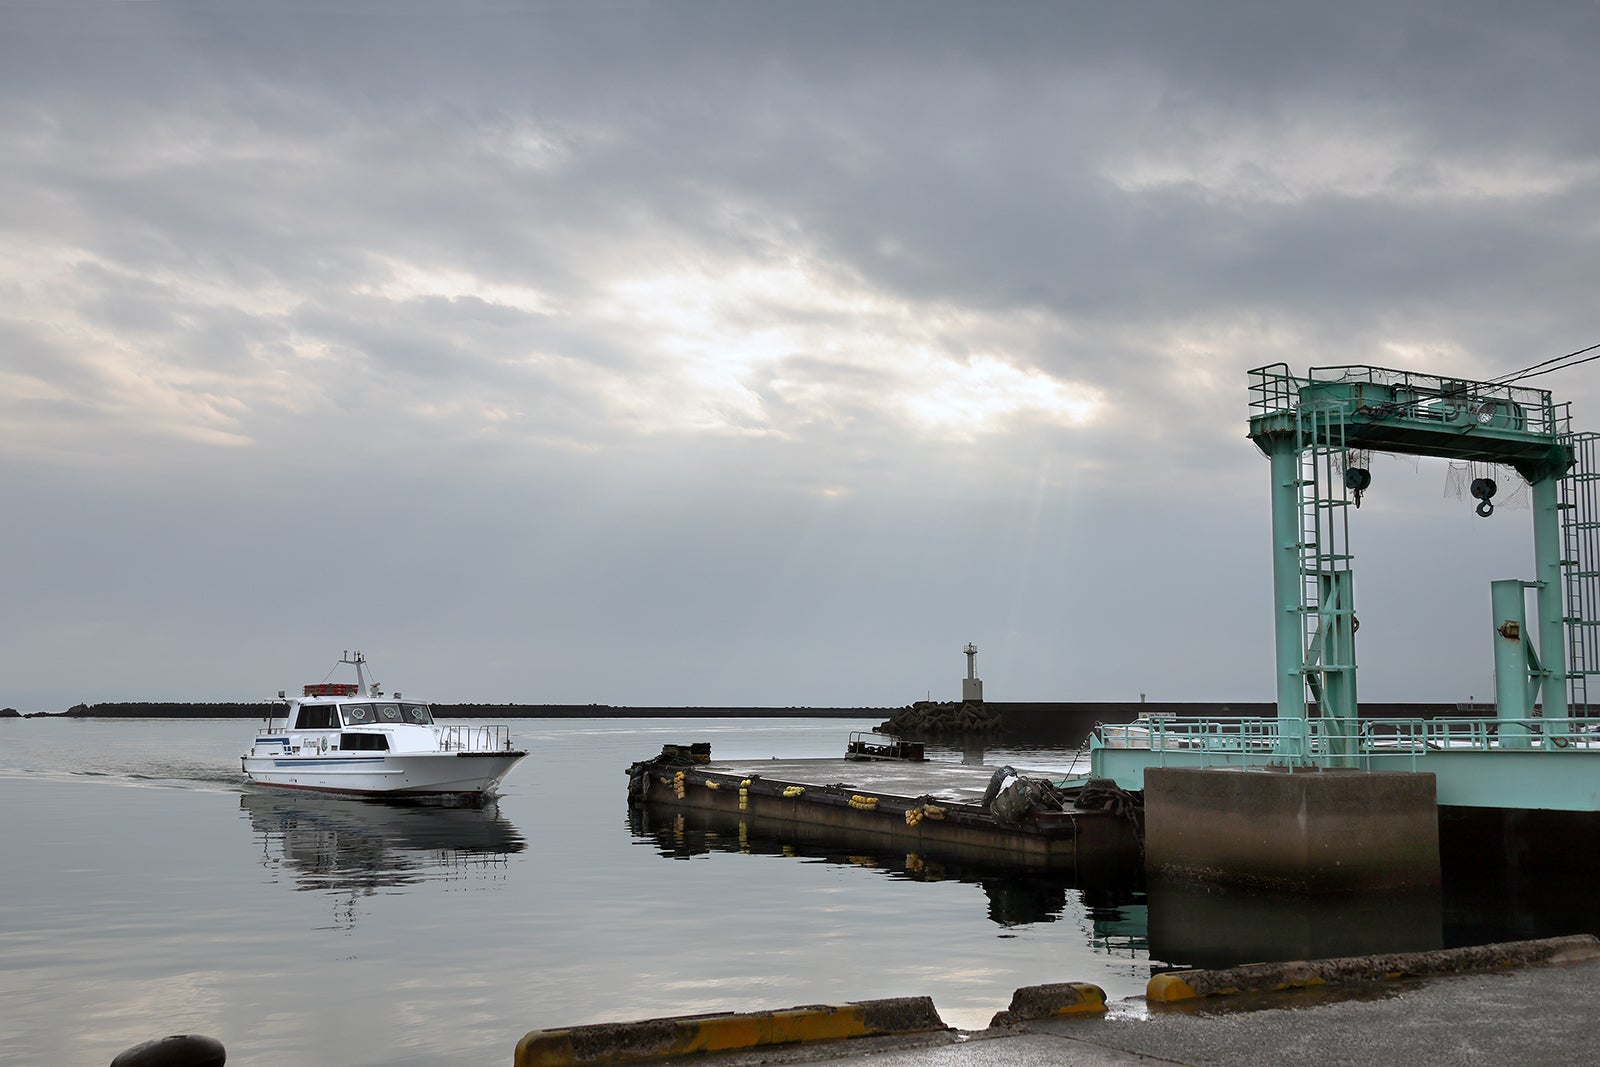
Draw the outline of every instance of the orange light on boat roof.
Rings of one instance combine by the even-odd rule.
[[[357,692],[357,685],[353,683],[316,683],[304,685],[304,695],[308,697],[347,696],[354,696]]]

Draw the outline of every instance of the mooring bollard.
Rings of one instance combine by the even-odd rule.
[[[208,1036],[188,1034],[170,1036],[145,1042],[125,1050],[112,1061],[110,1067],[223,1067],[226,1061],[226,1053],[222,1043]]]

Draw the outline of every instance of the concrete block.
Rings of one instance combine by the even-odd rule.
[[[1539,964],[1580,962],[1600,958],[1600,940],[1591,935],[1573,935],[1546,939],[1475,946],[1427,952],[1383,954],[1349,958],[1257,964],[1225,969],[1166,972],[1150,978],[1145,998],[1152,1003],[1168,1003],[1214,996],[1258,993],[1481,972]]]
[[[581,1065],[659,1061],[692,1054],[881,1035],[922,1033],[947,1029],[929,997],[907,997],[746,1013],[722,1013],[581,1026],[568,1029],[531,1031],[518,1042],[514,1062],[517,1067],[577,1067]]]
[[[1022,987],[1015,991],[1008,1009],[996,1014],[991,1021],[990,1027],[1011,1026],[1023,1021],[1064,1016],[1102,1014],[1106,1012],[1105,993],[1101,987],[1091,983],[1071,982]]]
[[[1434,775],[1425,773],[1269,768],[1148,768],[1145,775],[1145,867],[1152,879],[1179,879],[1305,893],[1437,888],[1440,883],[1438,823]]]

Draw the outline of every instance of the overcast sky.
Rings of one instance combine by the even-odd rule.
[[[0,547],[4,554],[0,705],[57,711],[82,700],[254,700],[325,677],[343,649],[364,649],[387,686],[442,701],[891,706],[959,694],[970,640],[990,699],[1272,699],[1268,465],[1246,438],[1248,368],[1365,363],[1486,379],[1600,341],[1600,12],[1593,3],[730,3],[86,2],[0,0]],[[1353,529],[1363,699],[1458,700],[1492,695],[1489,580],[1533,576],[1529,512],[1506,506],[1487,521],[1447,493],[1445,465],[1380,460]],[[1600,429],[1596,363],[1541,379],[1584,429]]]

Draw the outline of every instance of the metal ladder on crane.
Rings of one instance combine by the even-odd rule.
[[[1586,718],[1591,715],[1587,693],[1587,678],[1600,675],[1600,433],[1577,433],[1564,436],[1563,441],[1572,451],[1574,462],[1559,482],[1559,504],[1562,552],[1563,618],[1567,644],[1567,676],[1569,716]]]
[[[1352,558],[1348,545],[1350,493],[1345,476],[1348,454],[1344,436],[1345,414],[1341,403],[1301,405],[1297,410],[1300,514],[1299,559],[1302,674],[1318,710],[1321,753],[1334,758],[1354,755],[1355,674]],[[1333,720],[1347,711],[1349,721],[1338,727]]]

